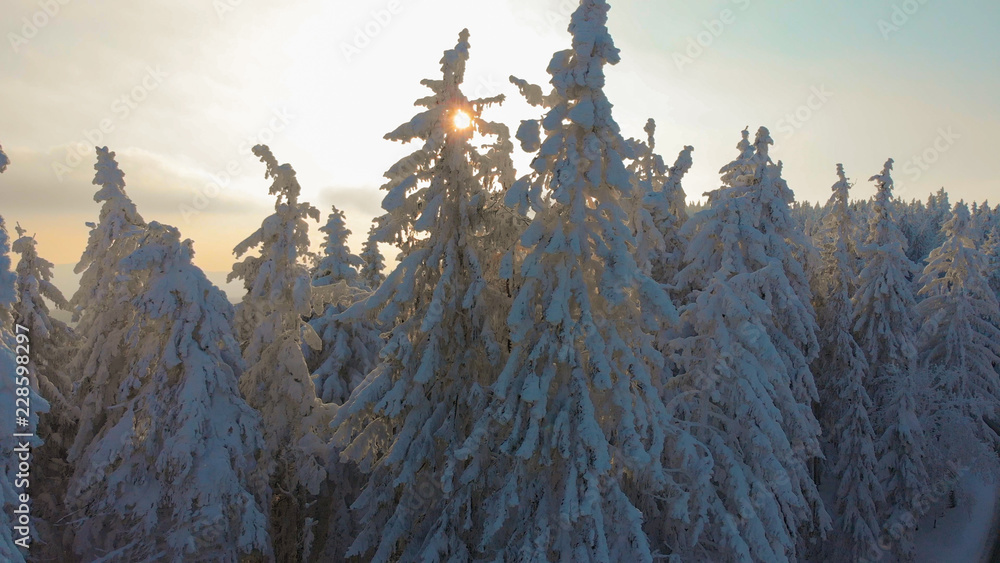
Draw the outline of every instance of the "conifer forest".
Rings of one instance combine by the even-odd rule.
[[[111,146],[95,146],[84,164],[93,167],[93,187],[67,183],[66,190],[93,190],[92,223],[75,267],[80,283],[69,290],[53,283],[53,264],[37,251],[47,226],[25,223],[0,207],[0,505],[0,560],[90,562],[927,562],[927,536],[1000,495],[1000,206],[952,198],[945,188],[909,201],[895,192],[899,167],[888,153],[874,170],[829,160],[826,202],[798,201],[783,174],[783,144],[765,123],[732,130],[729,162],[699,161],[697,146],[660,144],[654,119],[641,131],[623,131],[605,88],[605,71],[622,58],[608,27],[608,0],[578,0],[569,15],[566,47],[550,56],[547,85],[508,79],[536,116],[509,124],[491,115],[506,96],[479,97],[465,78],[476,40],[469,30],[424,40],[441,44],[439,71],[425,78],[411,118],[383,136],[409,154],[384,161],[380,215],[372,219],[363,246],[350,248],[348,218],[339,202],[310,203],[279,145],[255,144],[259,192],[270,196],[274,207],[235,247],[228,279],[242,290],[228,295],[193,261],[198,242],[137,206],[129,196],[140,192]],[[691,168],[719,167],[714,188],[701,194],[684,187]],[[975,496],[962,484],[973,478],[993,486]],[[986,504],[985,527],[995,527],[999,504]],[[20,165],[0,150],[0,173]],[[998,531],[983,536],[987,558]]]

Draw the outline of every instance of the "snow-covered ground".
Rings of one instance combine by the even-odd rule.
[[[1000,528],[999,507],[1000,487],[995,479],[969,472],[963,477],[958,488],[958,506],[952,510],[940,506],[936,507],[922,520],[917,538],[917,563],[989,563],[993,544]],[[942,501],[942,505],[947,502],[947,498]]]

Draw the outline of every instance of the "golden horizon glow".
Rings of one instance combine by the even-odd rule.
[[[453,116],[453,123],[457,131],[458,130],[466,130],[472,126],[472,119],[470,115],[464,111],[458,109]]]

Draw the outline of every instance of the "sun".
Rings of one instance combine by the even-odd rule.
[[[454,114],[453,118],[453,122],[454,126],[457,130],[464,130],[469,128],[472,124],[472,119],[470,115],[464,111],[458,109]]]

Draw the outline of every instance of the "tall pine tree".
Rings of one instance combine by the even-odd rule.
[[[983,250],[988,264],[987,269],[987,281],[999,300],[1000,298],[1000,224],[991,229],[983,246]]]
[[[318,230],[325,234],[322,253],[318,257],[315,265],[311,273],[314,286],[320,286],[333,284],[341,280],[354,284],[358,276],[358,268],[362,267],[364,262],[361,258],[351,253],[347,245],[347,238],[352,232],[346,228],[344,213],[333,206],[332,210],[328,217],[327,223]]]
[[[354,507],[361,510],[364,524],[348,553],[374,561],[463,561],[481,558],[478,545],[487,506],[482,504],[483,491],[496,477],[490,467],[488,442],[471,446],[466,443],[483,408],[487,390],[504,356],[490,322],[494,310],[506,305],[484,280],[482,234],[489,231],[488,215],[484,213],[490,194],[481,179],[492,174],[493,158],[476,152],[471,143],[474,134],[493,135],[501,126],[482,120],[481,111],[504,98],[470,100],[460,91],[469,54],[468,30],[461,31],[456,47],[445,52],[441,61],[442,79],[421,81],[433,94],[416,102],[425,109],[385,137],[390,140],[421,143],[421,148],[389,168],[378,241],[396,241],[402,252],[399,263],[373,295],[344,314],[346,319],[376,312],[380,322],[393,327],[379,363],[336,415],[336,444],[343,449],[342,458],[357,461],[370,478]]]
[[[516,135],[524,148],[539,150],[531,165],[533,173],[512,184],[505,198],[509,206],[534,213],[521,239],[525,256],[517,261],[521,283],[508,318],[513,349],[497,381],[488,388],[489,403],[462,452],[478,451],[485,444],[496,443],[492,474],[498,480],[493,491],[485,500],[480,549],[496,560],[651,561],[652,554],[641,514],[626,491],[635,483],[645,483],[648,490],[662,490],[666,479],[661,465],[666,415],[651,374],[662,367],[662,359],[644,330],[654,332],[664,320],[676,320],[674,308],[661,286],[642,273],[630,252],[635,243],[622,198],[634,195],[631,178],[623,162],[628,150],[604,92],[604,66],[619,62],[619,53],[606,29],[608,6],[604,0],[584,0],[571,17],[572,48],[555,53],[548,68],[553,91],[544,97],[538,87],[514,79],[529,101],[548,110],[540,121],[523,122]],[[502,274],[512,274],[509,257]]]
[[[869,393],[874,405],[873,425],[879,438],[876,444],[880,478],[886,501],[879,511],[895,555],[909,560],[914,554],[913,535],[929,480],[924,458],[925,438],[917,410],[915,382],[917,378],[916,353],[915,301],[909,276],[915,272],[915,266],[906,255],[906,242],[895,220],[895,203],[892,197],[893,181],[891,175],[893,160],[889,159],[881,172],[871,178],[878,188],[873,200],[868,236],[861,250],[865,265],[859,276],[858,288],[853,298],[855,310],[854,334],[870,364]]]
[[[82,496],[91,477],[83,468],[90,466],[89,456],[93,455],[92,445],[121,412],[114,408],[130,395],[131,389],[125,382],[125,373],[129,366],[125,338],[128,328],[134,323],[134,310],[128,303],[140,291],[144,281],[140,273],[124,279],[120,276],[119,262],[134,251],[139,238],[133,235],[147,227],[125,190],[124,175],[115,159],[115,153],[98,147],[93,184],[100,186],[93,199],[102,204],[98,223],[87,223],[91,227],[87,245],[74,271],[82,274],[79,288],[70,301],[77,322],[76,329],[83,339],[69,366],[73,387],[74,402],[79,411],[79,425],[66,457],[74,472],[68,482],[66,505],[69,510],[84,510],[89,501]],[[75,526],[86,539],[93,533],[86,519],[75,519]],[[88,550],[85,539],[78,549]]]
[[[307,202],[298,202],[301,191],[294,169],[288,164],[279,164],[267,146],[257,144],[252,150],[266,167],[265,177],[273,180],[268,192],[276,197],[275,212],[263,220],[260,228],[235,247],[234,253],[238,258],[259,247],[259,255],[248,256],[234,265],[228,280],[241,279],[247,292],[236,311],[246,369],[238,384],[249,403],[262,415],[271,486],[275,493],[271,506],[271,534],[277,560],[298,560],[309,547],[307,543],[307,502],[317,494],[326,474],[322,461],[330,411],[317,397],[303,353],[304,343],[317,350],[321,345],[318,336],[303,318],[312,315],[310,272],[305,263],[309,246],[307,219],[319,220],[319,212]]]
[[[829,213],[824,220],[822,236],[823,267],[819,274],[819,287],[817,293],[820,342],[820,354],[813,364],[815,373],[823,375],[821,388],[822,424],[827,441],[833,477],[837,480],[837,500],[835,504],[836,533],[828,546],[827,557],[836,558],[849,554],[848,559],[857,561],[874,560],[880,555],[881,522],[878,511],[884,499],[882,487],[878,477],[875,450],[876,436],[869,417],[872,403],[865,386],[869,368],[864,353],[852,334],[854,311],[851,295],[855,280],[856,250],[851,240],[852,216],[849,204],[849,183],[842,165],[837,164],[839,180],[833,186],[833,194],[827,206]]]
[[[172,561],[236,561],[250,555],[270,555],[265,506],[270,493],[265,476],[257,469],[263,443],[260,417],[243,401],[236,384],[243,365],[233,327],[233,309],[224,296],[192,262],[191,241],[181,242],[176,229],[153,222],[144,230],[134,232],[136,250],[120,262],[121,276],[138,276],[144,281],[139,292],[123,305],[136,311],[125,331],[122,367],[113,390],[118,401],[106,414],[93,439],[77,458],[71,492],[81,516],[74,547],[81,557],[132,561],[156,558]]]
[[[674,167],[668,169],[661,156],[655,153],[655,121],[649,119],[644,130],[647,134],[647,141],[631,141],[635,159],[629,168],[637,187],[633,205],[632,220],[636,238],[636,261],[645,273],[660,283],[671,284],[680,268],[686,243],[679,235],[680,226],[686,215],[681,179],[690,167],[692,146],[685,147],[679,155]]]
[[[343,213],[334,207],[326,225],[319,230],[326,233],[323,251],[313,272],[313,300],[317,310],[323,312],[309,321],[322,341],[322,349],[314,351],[305,346],[306,358],[316,384],[317,395],[325,402],[343,404],[353,390],[375,366],[383,343],[379,330],[369,318],[361,318],[350,321],[337,320],[337,316],[353,303],[370,294],[365,289],[366,281],[359,276],[357,267],[367,265],[364,260],[350,252],[346,241],[351,232],[345,227]]]
[[[15,283],[17,277],[11,270],[9,237],[2,217],[0,217],[0,401],[9,406],[5,409],[6,415],[0,423],[0,476],[3,480],[0,487],[0,557],[12,563],[24,563],[26,554],[34,542],[35,530],[30,518],[30,502],[22,502],[21,495],[31,496],[42,482],[37,474],[30,475],[27,488],[18,477],[21,462],[30,469],[31,449],[42,445],[38,437],[21,437],[14,434],[35,434],[38,427],[38,413],[46,411],[48,405],[32,385],[30,361],[21,361],[20,358],[30,359],[30,344],[31,334],[15,326],[12,311],[16,301]],[[30,416],[20,418],[17,408],[27,408]],[[29,488],[32,481],[36,487]],[[20,520],[23,513],[26,521]]]
[[[674,342],[680,374],[670,382],[681,418],[694,424],[695,437],[707,445],[716,464],[711,479],[715,489],[705,501],[708,518],[701,542],[712,556],[723,560],[792,560],[803,555],[803,541],[823,534],[831,525],[806,464],[819,454],[820,428],[811,408],[817,396],[809,364],[818,352],[816,319],[802,267],[797,257],[810,247],[788,213],[792,194],[767,154],[771,141],[767,128],[761,127],[752,145],[744,129],[737,159],[721,169],[724,186],[708,193],[708,208],[691,217],[681,233],[690,238],[684,269],[678,275],[678,288],[690,291],[681,319],[686,329]]]
[[[64,323],[51,317],[46,299],[62,310],[69,310],[69,304],[61,292],[51,281],[53,264],[37,255],[36,240],[18,225],[16,229],[18,236],[10,248],[21,256],[16,269],[16,287],[18,298],[14,311],[15,322],[29,329],[32,338],[33,370],[33,386],[51,402],[51,410],[40,418],[38,432],[45,442],[37,451],[34,465],[38,473],[45,476],[46,487],[35,494],[33,511],[42,541],[36,548],[36,553],[46,552],[43,556],[59,556],[67,549],[58,530],[59,522],[65,514],[63,505],[68,477],[71,471],[66,462],[67,450],[75,435],[78,411],[72,400],[70,377],[65,370],[74,353],[78,338],[75,332]]]
[[[69,310],[70,306],[63,294],[51,281],[53,264],[37,255],[35,236],[27,236],[26,231],[17,224],[16,229],[18,237],[11,246],[12,251],[19,254],[19,261],[16,270],[16,286],[18,299],[14,311],[15,322],[31,329],[32,335],[37,337],[34,377],[40,390],[55,403],[62,412],[59,416],[69,416],[69,420],[76,420],[72,412],[74,408],[70,401],[70,382],[65,367],[74,350],[77,337],[74,331],[63,322],[52,317],[46,300],[51,301],[58,309]]]
[[[952,218],[943,225],[945,241],[930,253],[920,281],[922,287],[919,292],[924,298],[916,307],[923,326],[920,332],[920,362],[936,376],[933,382],[938,413],[934,433],[946,437],[944,443],[950,451],[949,460],[960,456],[955,447],[968,428],[976,438],[993,443],[998,436],[983,423],[982,418],[995,416],[1000,406],[1000,376],[996,368],[1000,363],[1000,305],[986,277],[988,265],[987,259],[970,236],[970,216],[968,208],[962,201],[955,205]]]
[[[377,218],[369,230],[368,237],[363,244],[360,256],[364,262],[361,267],[359,274],[368,288],[374,291],[380,286],[385,277],[383,273],[385,268],[384,259],[378,247],[378,243],[375,237],[378,230],[378,220]]]

